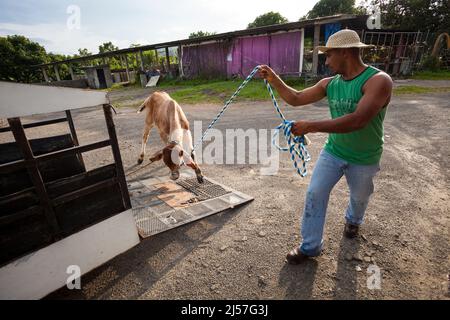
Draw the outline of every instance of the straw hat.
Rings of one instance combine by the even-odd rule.
[[[355,48],[353,47],[360,48],[372,47],[375,45],[368,45],[361,42],[358,34],[353,30],[348,29],[344,29],[337,32],[333,34],[329,37],[325,46],[318,46],[319,53],[324,53],[330,49],[341,48]]]

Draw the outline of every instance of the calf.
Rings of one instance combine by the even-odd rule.
[[[177,102],[170,97],[167,93],[157,91],[150,95],[143,103],[137,112],[139,113],[146,109],[147,113],[145,120],[145,125],[143,133],[141,151],[140,155],[138,159],[138,164],[142,164],[145,154],[145,149],[150,130],[155,125],[158,129],[161,139],[166,145],[163,149],[155,153],[150,159],[151,162],[163,159],[164,164],[171,170],[171,179],[175,180],[179,178],[179,169],[184,163],[195,171],[199,183],[203,183],[203,176],[201,170],[195,161],[191,134],[188,121],[183,111]]]

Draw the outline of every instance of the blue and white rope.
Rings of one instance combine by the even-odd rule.
[[[214,125],[219,119],[231,103],[239,93],[247,84],[253,77],[256,73],[258,70],[258,66],[253,69],[253,70],[233,94],[228,101],[227,101],[222,109],[213,120],[203,134],[201,138],[196,144],[193,148],[195,150],[198,145],[203,142],[207,134],[207,133]]]
[[[271,87],[267,80],[264,80],[265,84],[270,95],[275,109],[283,121],[281,124],[276,127],[276,131],[271,139],[273,144],[279,151],[289,151],[291,155],[291,159],[298,174],[303,177],[307,175],[306,163],[311,160],[310,155],[305,146],[306,145],[304,136],[294,136],[291,132],[294,121],[287,121],[278,105],[278,104]],[[212,121],[199,140],[195,145],[193,149],[195,150],[198,145],[203,142],[208,132],[220,118],[231,103],[239,93],[255,75],[260,66],[256,66],[225,104],[221,111],[216,116]],[[287,147],[281,147],[276,143],[276,139],[280,131],[282,131],[287,141]],[[298,162],[302,162],[302,166],[299,166]]]
[[[304,135],[300,136],[294,136],[291,132],[294,121],[290,121],[285,118],[278,104],[271,87],[267,80],[264,80],[265,83],[272,100],[274,106],[277,112],[283,121],[281,124],[276,127],[276,130],[272,138],[272,143],[278,150],[283,151],[289,151],[291,154],[291,159],[296,170],[298,174],[303,177],[307,175],[306,163],[311,160],[310,155],[305,146],[306,144]],[[283,148],[276,144],[276,139],[280,131],[284,133],[287,143],[287,147]],[[302,167],[299,167],[298,162],[302,161]]]

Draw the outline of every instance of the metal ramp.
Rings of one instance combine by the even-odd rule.
[[[196,177],[183,172],[177,181],[170,180],[169,177],[157,177],[145,178],[141,180],[139,178],[128,181],[128,188],[132,205],[132,211],[138,230],[139,235],[144,238],[166,231],[240,205],[241,205],[254,199],[247,195],[223,185],[205,176],[203,185],[198,183]]]

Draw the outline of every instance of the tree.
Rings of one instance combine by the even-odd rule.
[[[105,42],[99,46],[99,52],[100,54],[103,53],[115,51],[119,49],[118,47],[113,45],[112,42]],[[108,60],[109,65],[111,69],[112,70],[116,69],[121,68],[120,63],[117,59],[113,58],[107,58]],[[96,59],[96,63],[103,63],[103,59]]]
[[[157,63],[156,59],[156,55],[154,51],[152,50],[148,51],[144,51],[143,54],[144,60],[144,64],[147,63],[147,66],[152,66]]]
[[[308,18],[307,14],[306,14],[302,16],[301,16],[298,21],[301,21],[309,19]]]
[[[69,70],[69,68],[67,64],[61,64],[59,65],[58,66],[58,72],[61,80],[71,80],[71,76]],[[55,54],[51,52],[47,54],[47,61],[50,62],[54,62],[66,60],[73,58],[69,55]],[[47,74],[51,77],[56,80],[57,79],[53,67],[52,67],[47,70]]]
[[[40,81],[42,76],[40,69],[30,68],[30,66],[36,65],[48,62],[48,58],[44,47],[43,47],[36,42],[34,42],[23,36],[17,35],[11,35],[13,36],[0,37],[0,80],[24,82]]]
[[[312,9],[308,12],[307,17],[309,19],[320,17],[329,16],[339,14],[355,14],[359,11],[354,7],[355,3],[355,0],[343,0],[339,1],[331,0],[321,0],[316,3]]]
[[[118,47],[113,45],[112,42],[106,42],[99,46],[99,53],[103,53],[108,52],[115,51],[119,49]]]
[[[429,30],[433,32],[447,32],[450,28],[450,4],[448,0],[372,0],[370,4],[364,4],[370,13],[373,10],[381,12],[381,21],[383,28],[389,28],[405,30]]]
[[[148,51],[143,51],[142,53],[144,68],[147,67],[152,66],[152,65],[157,63],[156,59],[156,55],[153,49]],[[132,65],[132,63],[136,62],[136,66],[139,67],[136,60],[135,55],[130,56],[129,54],[128,56],[129,64],[130,62],[131,61],[135,61],[133,62],[131,62]],[[140,47],[142,45],[140,44],[132,44],[131,43],[130,48]],[[160,56],[159,57],[160,60],[164,59],[164,57]]]
[[[279,24],[286,23],[289,21],[279,13],[277,12],[270,11],[255,18],[254,22],[249,23],[247,29],[259,27],[264,26]]]
[[[82,48],[84,49],[79,48],[78,51],[78,55],[79,57],[83,57],[92,55],[92,53],[87,50],[89,49],[85,48]]]
[[[138,53],[128,53],[130,54],[126,54],[128,60],[129,66],[130,67],[134,69],[138,69],[140,66],[140,64],[137,57]],[[129,48],[134,48],[139,47],[142,45],[140,44],[130,44]]]
[[[202,37],[213,35],[217,34],[215,33],[217,32],[198,31],[197,32],[193,32],[189,35],[189,39],[197,38]]]

